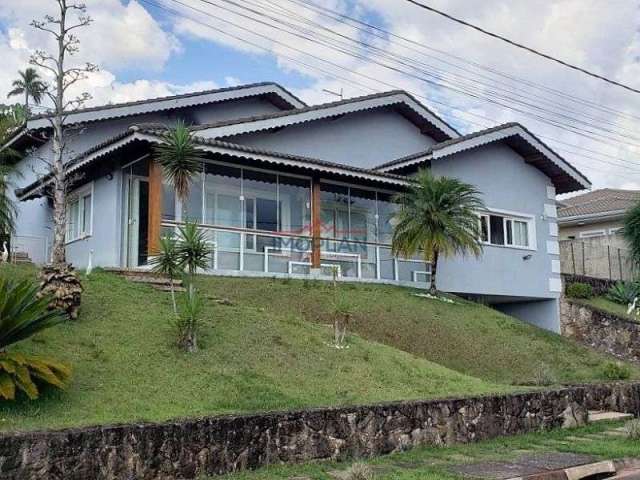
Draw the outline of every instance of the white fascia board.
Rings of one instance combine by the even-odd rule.
[[[615,220],[623,218],[626,213],[626,210],[615,210],[617,211],[602,212],[598,213],[563,217],[558,217],[558,223],[565,226],[586,223],[596,223],[609,220]]]
[[[473,138],[440,148],[434,147],[432,158],[435,159],[444,157],[500,140],[516,135],[522,138],[548,158],[565,172],[572,177],[586,189],[591,187],[591,183],[584,177],[576,172],[565,160],[561,158],[520,126],[514,125],[507,128],[482,135]]]
[[[402,103],[409,107],[421,116],[451,137],[456,139],[460,136],[457,132],[436,117],[423,106],[403,93],[373,98],[320,108],[297,113],[293,110],[290,114],[272,118],[260,119],[241,123],[199,130],[197,135],[210,138],[221,138],[234,135],[281,127],[336,116]]]
[[[420,164],[431,159],[431,152],[425,154],[404,162],[399,163],[376,169],[378,171],[383,172],[391,172],[400,168],[405,168],[416,164]]]
[[[303,108],[305,105],[288,93],[274,85],[263,85],[244,89],[240,88],[226,91],[197,94],[185,97],[163,100],[151,100],[147,102],[134,105],[125,105],[118,107],[111,107],[107,106],[102,110],[96,110],[69,114],[66,123],[70,124],[117,118],[178,108],[194,106],[272,93],[282,97],[297,108]],[[28,129],[50,128],[50,121],[45,118],[28,121]]]

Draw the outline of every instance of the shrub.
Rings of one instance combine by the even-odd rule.
[[[364,463],[355,463],[346,471],[346,480],[373,480],[375,476],[372,469]]]
[[[620,362],[608,362],[603,369],[603,374],[606,379],[611,380],[626,380],[630,378],[631,374],[630,368],[626,365]]]
[[[585,283],[577,282],[569,284],[566,288],[566,295],[572,298],[587,299],[593,297],[593,290],[591,285]]]
[[[558,383],[557,379],[552,369],[546,363],[542,363],[538,365],[534,373],[533,383],[537,386],[548,386],[553,385]]]
[[[636,297],[640,295],[640,285],[635,282],[625,282],[619,281],[609,289],[606,297],[613,302],[625,305],[628,305],[632,303]]]
[[[184,298],[184,305],[175,322],[178,338],[178,345],[187,352],[192,353],[198,351],[197,336],[200,324],[200,315],[202,308],[202,302],[197,290],[189,283]]]
[[[28,338],[41,331],[64,321],[65,317],[58,310],[49,310],[48,305],[51,300],[50,296],[37,297],[38,287],[27,280],[15,282],[0,278],[0,399],[13,400],[18,390],[22,391],[32,400],[38,398],[39,394],[38,384],[48,384],[63,389],[72,375],[70,368],[64,364],[53,360],[6,351],[7,346]]]
[[[635,419],[630,421],[625,425],[624,430],[626,436],[629,440],[640,441],[640,419]]]

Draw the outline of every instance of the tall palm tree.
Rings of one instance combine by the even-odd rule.
[[[10,97],[18,95],[24,95],[24,100],[25,110],[29,113],[29,99],[32,99],[37,106],[41,103],[46,87],[45,83],[41,79],[35,68],[29,67],[23,71],[19,71],[19,79],[14,80],[12,84],[13,88],[7,96]]]
[[[185,204],[189,195],[192,179],[195,175],[201,171],[203,152],[197,149],[191,132],[184,122],[178,121],[174,128],[168,129],[163,136],[163,143],[159,144],[154,147],[154,153],[155,159],[161,164],[165,176],[173,186],[179,199]]]
[[[414,179],[407,192],[398,195],[396,199],[400,204],[400,208],[394,219],[395,224],[392,242],[393,255],[410,257],[421,251],[425,260],[431,262],[431,280],[430,293],[437,294],[437,272],[439,257],[471,253],[479,257],[482,252],[478,212],[485,208],[479,192],[473,186],[450,177],[434,177],[429,170],[420,170]]]

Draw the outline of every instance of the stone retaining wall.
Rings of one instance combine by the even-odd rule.
[[[562,335],[573,339],[581,343],[604,353],[610,354],[622,360],[640,363],[640,324],[599,309],[584,304],[577,300],[562,298],[560,307]]]
[[[606,279],[580,275],[562,274],[563,283],[565,287],[570,284],[578,282],[581,283],[585,283],[591,285],[595,296],[605,295],[608,291],[617,281]]]
[[[450,445],[580,423],[585,420],[587,409],[607,409],[640,414],[640,384],[619,384],[580,386],[551,391],[487,397],[425,401],[237,416],[227,416],[153,424],[136,424],[25,433],[4,433],[0,438],[0,478],[14,480],[163,479],[192,478],[204,474],[219,474],[276,463],[385,454],[419,445]]]

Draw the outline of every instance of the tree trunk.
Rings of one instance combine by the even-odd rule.
[[[65,48],[66,8],[61,8],[60,27],[60,34],[58,38],[58,55],[56,83],[55,113],[53,119],[53,149],[54,157],[52,167],[53,182],[54,186],[53,203],[54,215],[53,213],[54,235],[51,262],[54,266],[61,266],[66,264],[65,242],[66,228],[66,174],[64,162],[65,143],[64,138],[64,80],[65,74],[64,70]]]
[[[185,332],[181,342],[181,346],[185,352],[190,353],[194,353],[198,351],[196,334],[194,330],[188,327]]]
[[[170,279],[170,284],[172,301],[174,313],[177,318],[178,314],[177,305],[176,301],[175,292],[174,281],[172,277]]]
[[[435,250],[432,257],[431,264],[431,280],[429,293],[433,295],[437,295],[437,285],[436,281],[437,275],[437,271],[439,255],[439,251]]]

